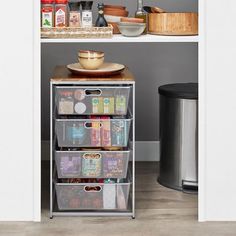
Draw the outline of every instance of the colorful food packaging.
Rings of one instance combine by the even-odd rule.
[[[104,114],[114,114],[114,97],[105,97],[107,98],[103,98],[104,108]]]
[[[102,167],[102,163],[101,154],[99,153],[86,153],[83,155],[82,162],[82,173],[83,177],[98,177],[101,175]]]
[[[85,91],[82,89],[76,89],[74,92],[74,98],[78,100],[78,101],[82,101],[85,97]]]
[[[103,174],[105,178],[123,178],[124,173],[125,169],[125,162],[126,160],[124,158],[123,153],[118,153],[112,154],[114,153],[107,152],[103,157]]]
[[[58,104],[58,113],[61,114],[73,114],[74,112],[74,101],[72,97],[72,93],[73,94],[70,90],[66,90],[62,89],[64,90],[58,90],[58,96],[57,94]]]
[[[66,177],[71,176],[79,176],[80,174],[81,165],[81,161],[80,157],[76,156],[62,156],[61,159],[60,163],[60,167],[61,175]]]
[[[116,113],[119,114],[126,114],[126,97],[123,95],[119,95],[117,96],[116,97]]]
[[[91,116],[91,119],[94,120],[98,119],[98,121],[92,121],[91,124],[92,124],[91,127],[91,146],[97,147],[95,146],[101,146],[101,126],[100,117],[96,116]]]
[[[121,120],[113,120],[112,123],[112,146],[125,146],[126,144],[126,138],[127,140],[125,129],[125,121]]]
[[[73,114],[74,112],[74,103],[72,98],[61,98],[59,102],[59,114]]]
[[[73,145],[79,145],[83,144],[83,143],[85,139],[86,133],[85,129],[84,124],[82,121],[81,123],[75,124],[75,123],[70,126],[67,127],[67,137],[68,141],[73,143]]]
[[[102,145],[103,147],[110,146],[111,146],[111,125],[110,118],[107,116],[103,116],[101,117],[102,121],[101,133]],[[106,120],[108,121],[105,121]]]
[[[103,114],[103,98],[101,97],[95,97],[93,98],[92,99],[92,113],[95,114]]]

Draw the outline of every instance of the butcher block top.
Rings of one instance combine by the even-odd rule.
[[[128,83],[134,83],[134,78],[132,74],[127,67],[119,74],[111,76],[107,76],[103,77],[102,76],[98,77],[89,77],[82,75],[73,74],[68,70],[66,66],[56,66],[52,77],[51,80],[52,83],[58,83],[80,82],[84,82],[95,83],[93,82],[100,83],[98,82],[115,83],[119,82]]]

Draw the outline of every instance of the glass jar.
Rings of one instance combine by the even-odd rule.
[[[77,2],[69,2],[69,27],[79,27],[81,26],[81,22],[80,7],[80,2],[76,1]]]
[[[140,18],[144,20],[144,23],[146,23],[146,27],[144,33],[142,34],[146,34],[147,32],[148,24],[147,26],[148,22],[148,17],[147,13],[143,10],[143,0],[138,0],[138,7],[136,12],[135,15],[136,18]]]
[[[41,27],[44,28],[49,28],[54,27],[54,0],[41,0]]]
[[[55,0],[55,27],[67,27],[68,25],[68,0]]]
[[[81,1],[82,10],[82,14],[81,21],[82,27],[92,27],[92,9],[93,1]]]

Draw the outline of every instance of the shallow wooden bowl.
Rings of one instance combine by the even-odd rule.
[[[106,7],[104,10],[104,14],[107,15],[117,16],[126,17],[128,16],[129,12],[125,10],[117,9],[111,9],[107,8],[107,10]]]

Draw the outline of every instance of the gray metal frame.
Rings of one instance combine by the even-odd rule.
[[[53,218],[53,216],[110,216],[108,217],[117,216],[123,216],[135,218],[135,82],[133,81],[95,81],[91,79],[91,81],[63,81],[53,82],[55,81],[50,82],[50,218]],[[59,211],[54,211],[54,204],[55,190],[53,182],[53,177],[54,175],[53,170],[54,148],[54,134],[53,125],[54,113],[53,115],[54,107],[54,86],[59,85],[72,85],[70,84],[77,85],[95,85],[93,84],[100,85],[131,85],[132,91],[132,115],[133,119],[132,126],[132,194],[131,207],[131,211],[124,212],[118,211],[108,211],[110,212],[102,211],[92,211],[94,212],[88,211],[89,212],[83,211],[70,211],[72,212],[66,211],[67,212]]]

